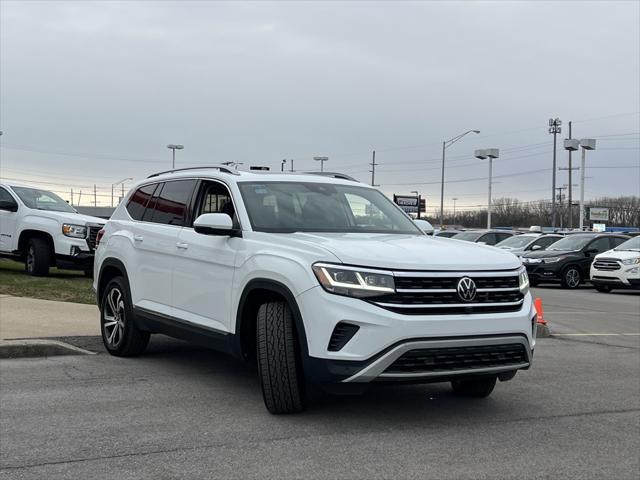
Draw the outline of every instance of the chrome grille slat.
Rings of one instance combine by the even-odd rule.
[[[613,271],[621,269],[621,265],[617,259],[609,258],[600,258],[594,262],[594,267],[596,270],[607,271]]]

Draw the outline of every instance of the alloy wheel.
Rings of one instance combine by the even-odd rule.
[[[580,274],[578,270],[574,268],[570,268],[566,273],[566,281],[567,285],[571,288],[575,288],[579,286],[580,280]]]
[[[110,348],[114,349],[118,347],[124,338],[125,319],[125,310],[124,297],[118,287],[113,287],[107,294],[103,309],[103,331],[104,337]]]
[[[26,264],[27,272],[29,273],[33,273],[35,252],[33,246],[30,246],[27,253]]]

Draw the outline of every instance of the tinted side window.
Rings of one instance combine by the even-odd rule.
[[[609,250],[609,238],[607,237],[602,237],[604,238],[600,238],[593,241],[588,245],[587,250],[590,249],[596,249],[598,253],[601,253],[605,251]]]
[[[9,202],[12,204],[17,204],[17,203],[10,193],[5,189],[2,187],[0,187],[0,201]]]
[[[156,204],[157,204],[158,197],[163,189],[164,183],[159,183],[161,184],[157,184],[157,187],[154,192],[151,198],[148,202],[142,218],[142,220],[148,222],[152,221],[153,216]]]
[[[173,225],[178,225],[183,226],[187,217],[188,207],[196,184],[196,180],[178,180],[165,183],[154,205],[152,222]]]
[[[151,184],[137,189],[131,197],[126,208],[131,217],[135,220],[142,220],[145,208],[155,189],[158,184]]]
[[[481,236],[478,240],[478,242],[483,242],[488,245],[494,245],[497,243],[496,239],[496,235],[493,233],[488,233]]]
[[[552,237],[541,237],[541,238],[535,241],[533,245],[538,245],[542,247],[542,248],[546,248],[557,241],[560,238]]]
[[[627,240],[629,240],[628,239],[617,237],[612,237],[610,238],[611,244],[611,248],[615,248],[616,247]]]
[[[498,233],[497,235],[496,233],[497,241],[496,243],[504,240],[511,237],[512,235],[504,233]]]

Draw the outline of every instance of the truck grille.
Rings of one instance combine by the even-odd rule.
[[[394,272],[396,293],[376,297],[370,300],[374,304],[397,313],[412,315],[426,315],[488,313],[497,313],[518,311],[522,305],[524,297],[519,287],[517,270],[507,272],[426,272],[422,273]],[[459,281],[465,277],[471,279],[475,285],[476,294],[470,301],[462,298],[457,289]]]
[[[619,263],[616,259],[608,258],[602,258],[595,261],[594,266],[595,270],[608,271],[612,271],[619,270],[621,267]]]
[[[527,355],[523,344],[512,344],[480,346],[419,349],[409,351],[405,353],[389,366],[384,373],[391,374],[402,374],[438,372],[446,372],[512,366],[521,366],[528,363]]]
[[[99,231],[102,227],[103,226],[89,226],[88,228],[88,232],[86,241],[88,246],[91,251],[95,251],[96,242],[96,238]]]

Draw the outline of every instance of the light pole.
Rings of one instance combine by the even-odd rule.
[[[180,150],[184,149],[184,146],[182,145],[174,144],[171,144],[167,145],[167,148],[172,150],[172,169],[175,169],[175,150]]]
[[[586,150],[595,150],[596,146],[596,139],[580,139],[580,146],[582,147],[581,166],[580,177],[581,175],[580,190],[580,203],[579,222],[579,226],[582,231],[584,224],[584,201],[585,179],[585,168]]]
[[[284,167],[287,161],[288,160],[284,159],[281,162],[281,172],[284,172]]]
[[[323,166],[325,161],[328,161],[328,157],[324,156],[316,156],[312,158],[316,161],[319,161],[321,165],[320,171],[323,172]]]
[[[421,197],[418,191],[412,191],[409,193],[415,193],[417,197],[418,201],[417,218],[418,219],[420,219],[420,213],[421,201]]]
[[[133,180],[133,178],[129,177],[122,180],[111,185],[111,206],[113,209],[114,205],[114,189],[116,185],[122,184],[123,192],[122,196],[124,197],[124,182],[128,181],[129,180]]]
[[[456,207],[456,202],[458,199],[458,197],[454,197],[452,198],[453,202],[453,219],[452,223],[455,225]]]
[[[573,208],[572,191],[573,184],[572,183],[572,170],[576,169],[572,165],[572,160],[571,156],[573,151],[578,151],[580,143],[578,139],[571,138],[571,127],[572,122],[569,122],[569,138],[564,140],[564,149],[569,152],[569,166],[565,169],[569,171],[568,172],[569,183],[568,184],[568,228],[573,228],[573,223],[572,212]],[[564,168],[560,168],[559,170],[564,170]]]
[[[492,148],[490,149],[475,150],[475,157],[479,159],[489,159],[489,169],[488,192],[488,201],[487,224],[487,229],[491,228],[492,201],[492,160],[499,157],[499,149]]]
[[[442,226],[443,222],[444,208],[444,182],[445,160],[445,155],[446,149],[468,134],[471,133],[479,134],[481,132],[478,130],[469,130],[443,142],[442,147],[442,161],[441,184],[441,190],[440,213],[440,225]]]
[[[561,133],[561,127],[562,121],[558,118],[549,118],[549,126],[548,133],[553,135],[553,163],[552,186],[552,215],[551,226],[555,228],[556,218],[556,203],[555,199],[556,191],[556,154],[557,134]]]

